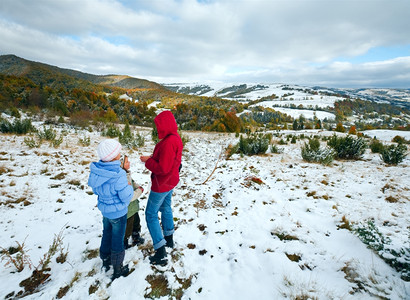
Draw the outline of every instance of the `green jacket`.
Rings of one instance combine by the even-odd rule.
[[[129,182],[131,183],[134,190],[134,193],[132,198],[128,207],[127,218],[127,219],[131,217],[136,214],[139,210],[139,202],[138,198],[139,198],[143,191],[142,187],[137,184],[131,177],[131,173],[127,173],[127,177]]]

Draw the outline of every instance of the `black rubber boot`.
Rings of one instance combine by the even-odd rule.
[[[125,254],[125,251],[121,251],[123,252],[112,252],[111,255],[111,263],[113,266],[114,271],[112,276],[111,279],[113,280],[121,276],[126,276],[130,273],[129,272],[128,266],[123,266],[123,262]]]
[[[165,266],[167,263],[167,257],[166,259],[167,254],[165,249],[165,245],[156,250],[154,255],[150,257],[149,256],[150,263],[154,265],[158,265]]]
[[[131,247],[133,246],[129,245],[128,238],[125,238],[124,241],[124,248],[125,250],[130,248]]]
[[[125,266],[119,265],[115,265],[117,266],[113,266],[114,271],[112,276],[111,279],[114,280],[122,276],[125,277],[129,274],[129,269],[127,265]]]
[[[144,237],[143,239],[139,233],[133,233],[132,236],[132,246],[136,246],[136,245],[138,246],[144,244],[145,240]]]
[[[169,248],[174,248],[173,235],[168,235],[170,236],[166,236],[164,237],[166,241],[166,245],[165,246]]]
[[[102,264],[102,269],[106,272],[108,272],[110,269],[111,262],[111,258],[109,257],[105,257],[107,258],[102,258],[103,266]]]

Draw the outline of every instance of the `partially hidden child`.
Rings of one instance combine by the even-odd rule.
[[[133,196],[128,207],[127,222],[124,240],[124,248],[127,249],[131,247],[140,245],[144,244],[145,240],[141,236],[141,229],[140,218],[138,213],[139,209],[139,201],[138,199],[143,192],[145,190],[133,180],[129,168],[125,169],[127,174],[128,183],[132,185],[134,192]],[[129,165],[128,158],[125,154],[123,162],[121,167]],[[131,244],[128,242],[131,236]]]

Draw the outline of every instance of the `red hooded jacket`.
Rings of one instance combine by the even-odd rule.
[[[181,159],[183,147],[182,141],[177,131],[177,125],[173,114],[169,111],[162,111],[154,120],[160,141],[156,145],[152,157],[147,160],[145,164],[146,168],[152,172],[151,177],[152,185],[151,190],[154,192],[161,193],[169,191],[177,185],[179,181],[179,168],[181,163]]]

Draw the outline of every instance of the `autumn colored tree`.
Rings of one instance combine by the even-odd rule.
[[[117,116],[113,109],[109,108],[108,109],[107,111],[104,115],[104,120],[108,123],[113,123],[117,121]]]
[[[225,115],[222,121],[222,122],[225,126],[227,131],[232,132],[240,132],[241,130],[241,120],[237,117],[235,112],[231,111],[225,113]]]
[[[342,123],[340,122],[338,123],[337,124],[335,131],[344,133],[345,131],[345,129]]]
[[[352,125],[354,126],[351,126],[348,132],[348,134],[355,135],[357,134],[356,127],[357,126]]]

